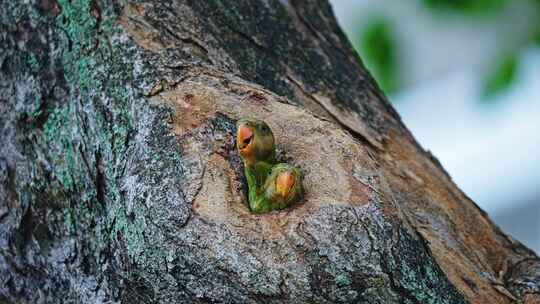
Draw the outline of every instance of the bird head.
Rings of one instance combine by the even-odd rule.
[[[295,167],[288,164],[281,163],[274,166],[271,175],[267,178],[266,193],[266,197],[274,203],[283,206],[287,206],[292,202],[297,201],[301,198],[303,191],[300,174],[299,170]]]
[[[238,152],[244,160],[251,164],[257,161],[271,161],[273,158],[275,153],[274,136],[269,126],[263,121],[255,119],[240,119],[237,124],[237,133],[236,140]]]

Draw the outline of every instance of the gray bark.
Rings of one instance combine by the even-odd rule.
[[[0,2],[0,302],[13,303],[170,303],[503,303],[540,301],[540,261],[534,253],[499,230],[479,208],[457,188],[434,157],[417,144],[359,60],[342,33],[326,1],[229,0],[189,1],[29,0]],[[306,199],[293,209],[262,215],[250,215],[245,205],[245,183],[240,162],[234,148],[234,122],[245,115],[265,119],[276,133],[280,158],[300,166],[305,177]]]

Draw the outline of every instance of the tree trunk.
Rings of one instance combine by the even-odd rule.
[[[540,260],[534,253],[499,230],[479,208],[458,189],[436,159],[417,144],[359,60],[336,23],[329,4],[323,0],[247,0],[169,1],[53,0],[0,1],[0,225],[0,303],[97,303],[102,302],[151,303],[155,302],[202,303],[476,303],[540,303]],[[250,214],[245,204],[245,184],[241,165],[234,148],[234,122],[245,115],[263,119],[272,127],[276,136],[280,158],[301,167],[307,197],[297,207],[262,215]]]

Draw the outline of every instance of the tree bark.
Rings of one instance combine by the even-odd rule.
[[[152,303],[156,302],[209,303],[540,303],[540,260],[533,252],[500,231],[482,210],[460,191],[434,157],[418,145],[359,60],[337,24],[328,3],[323,0],[226,0],[190,1],[33,0],[27,1],[0,1],[0,228],[0,302],[14,303]],[[245,184],[242,168],[234,146],[235,120],[247,116],[263,119],[274,129],[281,158],[302,168],[306,197],[299,206],[265,215],[251,215],[245,204]]]

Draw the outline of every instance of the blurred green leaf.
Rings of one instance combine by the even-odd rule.
[[[533,37],[533,43],[534,43],[539,46],[540,46],[540,20],[537,20],[535,28],[535,33]],[[537,0],[533,2],[536,4],[537,11],[540,15],[540,0]]]
[[[453,11],[469,15],[476,15],[481,14],[481,15],[498,13],[503,9],[508,0],[422,0],[423,4],[429,8],[436,10],[449,11]]]
[[[484,86],[484,90],[483,94],[485,100],[488,100],[507,88],[512,84],[515,79],[517,70],[517,66],[518,60],[516,55],[508,55],[503,58],[498,63],[494,68],[488,75]]]
[[[361,33],[359,48],[359,52],[367,67],[372,73],[374,77],[381,87],[384,92],[391,93],[398,89],[397,77],[396,50],[395,40],[392,32],[390,23],[382,18],[377,18],[368,23]]]

